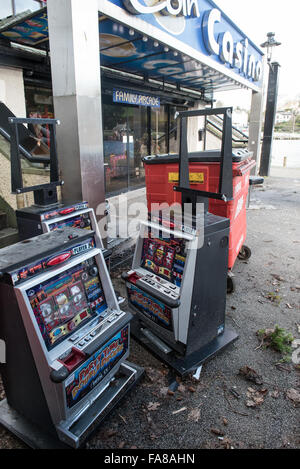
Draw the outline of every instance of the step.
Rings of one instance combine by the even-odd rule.
[[[0,211],[0,230],[2,230],[2,229],[7,227],[7,214],[4,212]]]
[[[2,249],[2,248],[18,242],[19,240],[18,230],[13,228],[5,228],[0,230],[0,249]]]

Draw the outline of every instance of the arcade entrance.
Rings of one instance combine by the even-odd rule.
[[[181,106],[162,104],[159,109],[142,106],[135,106],[113,103],[111,96],[102,96],[103,120],[103,138],[106,188],[106,195],[109,196],[143,187],[145,183],[145,175],[142,158],[150,154],[159,154],[174,153],[178,152],[177,130],[174,117],[176,111],[183,110]]]

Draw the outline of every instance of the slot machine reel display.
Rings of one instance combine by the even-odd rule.
[[[237,339],[237,335],[225,326],[225,317],[229,220],[207,213],[202,220],[197,221],[199,227],[204,230],[204,241],[202,246],[203,236],[193,228],[192,221],[182,230],[183,227],[166,220],[141,222],[140,229],[131,271],[123,274],[126,286],[129,305],[135,316],[131,325],[131,331],[134,337],[182,376],[194,371],[206,360]]]
[[[74,228],[89,229],[95,231],[100,247],[103,247],[97,223],[93,209],[88,207],[88,203],[84,201],[83,202],[71,203],[58,203],[49,207],[32,206],[23,208],[16,211],[18,226],[21,240],[27,239],[40,234],[50,232],[60,228],[62,229],[66,227]]]
[[[5,341],[7,349],[7,362],[0,366],[7,400],[0,407],[0,422],[10,428],[1,411],[5,406],[35,425],[47,434],[51,434],[65,444],[77,449],[126,392],[136,383],[142,372],[140,368],[126,361],[129,354],[129,333],[131,314],[120,310],[106,266],[102,251],[96,245],[92,231],[71,229],[67,227],[31,239],[1,250],[0,257],[1,278],[0,283],[0,338]]]

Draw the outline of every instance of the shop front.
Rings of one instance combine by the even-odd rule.
[[[98,15],[97,37],[91,44],[99,43],[101,74],[101,102],[98,107],[101,115],[101,132],[89,123],[88,111],[83,111],[81,124],[79,113],[71,136],[69,126],[64,134],[64,123],[70,119],[70,109],[58,103],[70,95],[76,101],[78,92],[81,100],[85,93],[89,101],[92,80],[90,71],[98,69],[99,62],[94,64],[90,57],[88,63],[73,42],[72,51],[78,62],[71,68],[56,65],[64,63],[70,52],[66,39],[70,20],[74,36],[79,37],[91,18],[91,12],[81,10],[82,6],[69,0],[62,2],[51,0],[46,7],[20,19],[0,30],[2,39],[44,51],[46,64],[51,58],[53,99],[50,91],[33,84],[39,72],[34,69],[25,91],[28,115],[35,112],[50,116],[54,113],[62,122],[58,135],[59,146],[64,149],[60,156],[64,188],[72,198],[77,198],[94,179],[100,184],[105,184],[106,197],[143,187],[145,177],[142,158],[150,154],[177,153],[179,139],[175,117],[177,111],[213,105],[214,92],[239,89],[252,90],[253,96],[261,93],[263,78],[263,53],[211,0],[104,0],[92,2]],[[96,170],[94,158],[89,165],[89,156],[85,154],[86,144],[77,135],[84,126],[88,126],[87,141],[100,140],[98,151],[100,156]],[[79,94],[76,73],[80,68],[87,70],[81,78]],[[69,8],[74,8],[74,14],[81,19],[75,23],[70,18]],[[70,176],[70,161],[74,161],[75,153],[81,164],[72,164],[72,176]],[[73,145],[59,144],[67,136],[72,139]],[[74,78],[75,88],[70,90],[61,83],[71,83]],[[251,138],[250,146],[254,143],[258,155],[259,141]],[[199,136],[202,127],[198,121],[194,134]],[[93,89],[99,86],[99,76],[93,74],[95,82]],[[79,171],[83,164],[92,169],[84,171]],[[73,143],[78,141],[78,147],[74,152]],[[90,200],[91,205],[96,207],[96,200]],[[85,162],[80,161],[84,154]]]

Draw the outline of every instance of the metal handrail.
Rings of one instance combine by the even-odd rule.
[[[50,157],[46,156],[37,156],[33,157],[21,144],[19,144],[19,148],[20,152],[26,160],[27,160],[32,163],[50,164]],[[0,134],[10,142],[11,142],[11,137],[1,126],[0,128]]]
[[[246,137],[246,134],[243,134],[240,130],[239,132],[240,134],[245,135],[245,139],[244,140],[240,140],[232,136],[232,141],[235,143],[244,143],[244,144],[248,143],[249,139],[249,137]],[[215,128],[222,133],[222,128],[218,126],[218,125],[211,121],[212,120],[207,119],[207,124],[209,124]],[[232,128],[235,130],[235,129],[233,126]]]
[[[234,126],[232,126],[232,129],[243,136],[246,140],[249,140],[249,136],[236,127]],[[216,118],[220,120],[222,123],[223,119],[221,116],[216,115],[213,117]],[[213,123],[209,120],[208,118],[208,122],[211,123]]]

